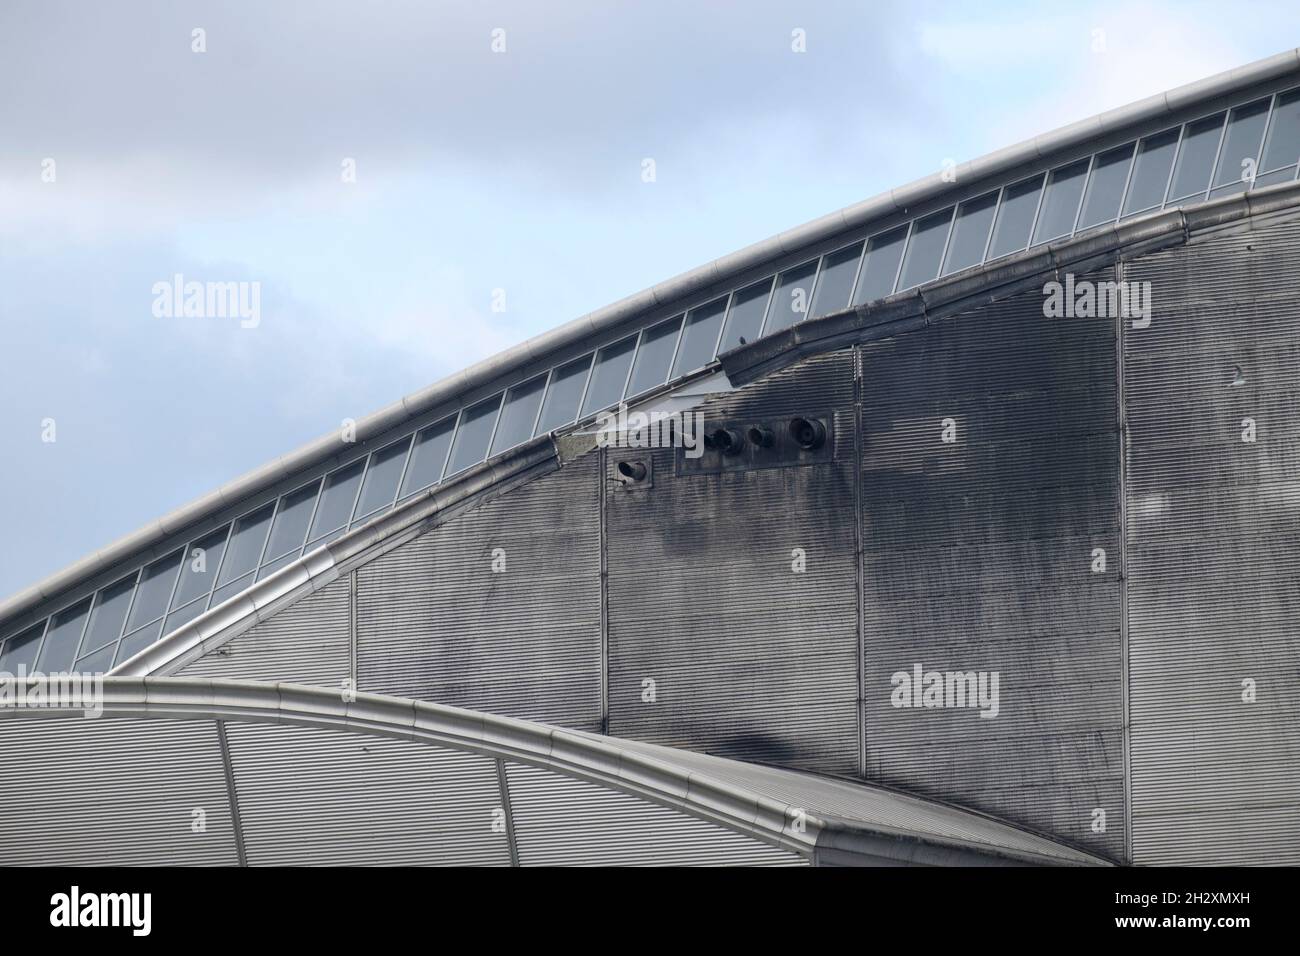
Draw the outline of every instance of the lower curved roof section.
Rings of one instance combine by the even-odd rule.
[[[878,788],[416,701],[288,684],[151,678],[107,678],[98,683],[46,685],[40,699],[11,694],[0,708],[0,785],[7,795],[0,813],[0,852],[10,864],[77,865],[874,865],[1104,865],[1103,860],[988,817]],[[33,840],[30,822],[41,818],[41,839]]]

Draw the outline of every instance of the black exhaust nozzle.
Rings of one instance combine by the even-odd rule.
[[[806,450],[815,450],[824,444],[826,436],[826,427],[820,420],[797,417],[791,420],[789,427],[789,432],[794,441],[802,448]]]
[[[729,456],[738,454],[743,448],[745,441],[744,437],[737,429],[729,428],[719,428],[712,433],[712,447]]]
[[[638,482],[644,480],[647,474],[647,469],[645,464],[640,461],[620,461],[617,465],[617,471],[620,477],[628,482]]]
[[[775,437],[771,429],[762,425],[750,425],[746,432],[748,440],[757,447],[764,448],[770,448],[774,443]]]

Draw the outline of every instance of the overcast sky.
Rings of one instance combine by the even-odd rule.
[[[249,469],[507,346],[678,273],[840,207],[1059,125],[1296,46],[1300,9],[1289,3],[864,3],[766,0],[441,2],[2,0],[0,19],[0,498],[8,503],[0,537],[0,596],[5,596]],[[237,319],[156,317],[153,286],[179,273],[192,280],[261,283],[260,325],[243,329]],[[655,160],[656,182],[642,182],[642,160]],[[793,30],[805,31],[806,53],[791,51]],[[505,312],[492,311],[493,289],[505,290]],[[496,29],[504,31],[505,52],[492,51]],[[357,181],[342,181],[349,158]]]

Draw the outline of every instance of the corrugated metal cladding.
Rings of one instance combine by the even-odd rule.
[[[494,759],[413,742],[336,730],[229,721],[226,727],[248,865],[510,865],[508,835],[500,825],[502,804]]]
[[[1128,523],[1131,752],[1134,861],[1146,864],[1300,864],[1300,490],[1300,289],[1300,224],[1292,222],[1199,242],[1140,260],[1126,268],[1127,280],[1150,283],[1153,308],[1151,327],[1124,332],[1124,376],[1128,430]],[[1255,442],[1243,441],[1247,418],[1255,421]]]
[[[221,754],[214,722],[205,722],[60,716],[40,719],[0,719],[0,861],[7,865],[140,866],[193,865],[236,865],[237,857]]]
[[[665,806],[538,768],[506,762],[506,773],[520,866],[582,865],[587,866],[713,866],[736,865],[759,866],[807,866],[806,858]]]
[[[357,570],[358,685],[364,691],[398,695],[589,730],[601,728],[601,626],[599,473],[597,456],[591,455],[489,501]]]
[[[862,682],[868,778],[974,808],[1053,833],[1103,855],[1122,857],[1125,839],[1121,625],[1122,613],[1115,321],[1044,318],[1042,291],[1034,290],[967,314],[941,320],[923,331],[861,346],[864,666]],[[985,672],[990,702],[992,673],[998,674],[997,717],[980,717],[992,706],[896,706],[894,674],[912,675],[918,663],[924,672]],[[1094,573],[1094,548],[1106,551],[1106,571]],[[1096,809],[1105,810],[1105,833],[1092,832]],[[1087,279],[1113,278],[1111,269]]]
[[[608,448],[605,493],[609,677],[609,734],[705,751],[729,757],[850,773],[858,771],[856,582],[852,438],[852,352],[842,351],[816,357],[702,407],[706,423],[803,411],[847,413],[835,430],[845,440],[834,462],[740,472],[675,476],[673,449],[653,451],[653,489],[627,490],[612,482],[618,460],[646,458],[650,451],[627,448]],[[797,548],[807,570],[796,573]]]
[[[346,577],[288,607],[181,669],[176,677],[242,679],[300,683],[337,687],[351,674],[349,582]]]

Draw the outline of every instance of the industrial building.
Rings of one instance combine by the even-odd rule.
[[[862,202],[705,265],[512,348],[226,484],[0,604],[0,672],[106,674],[88,697],[71,685],[34,698],[18,683],[0,708],[0,858],[13,863],[939,865],[1300,864],[1300,225],[1300,51],[1291,51],[1054,131]]]

